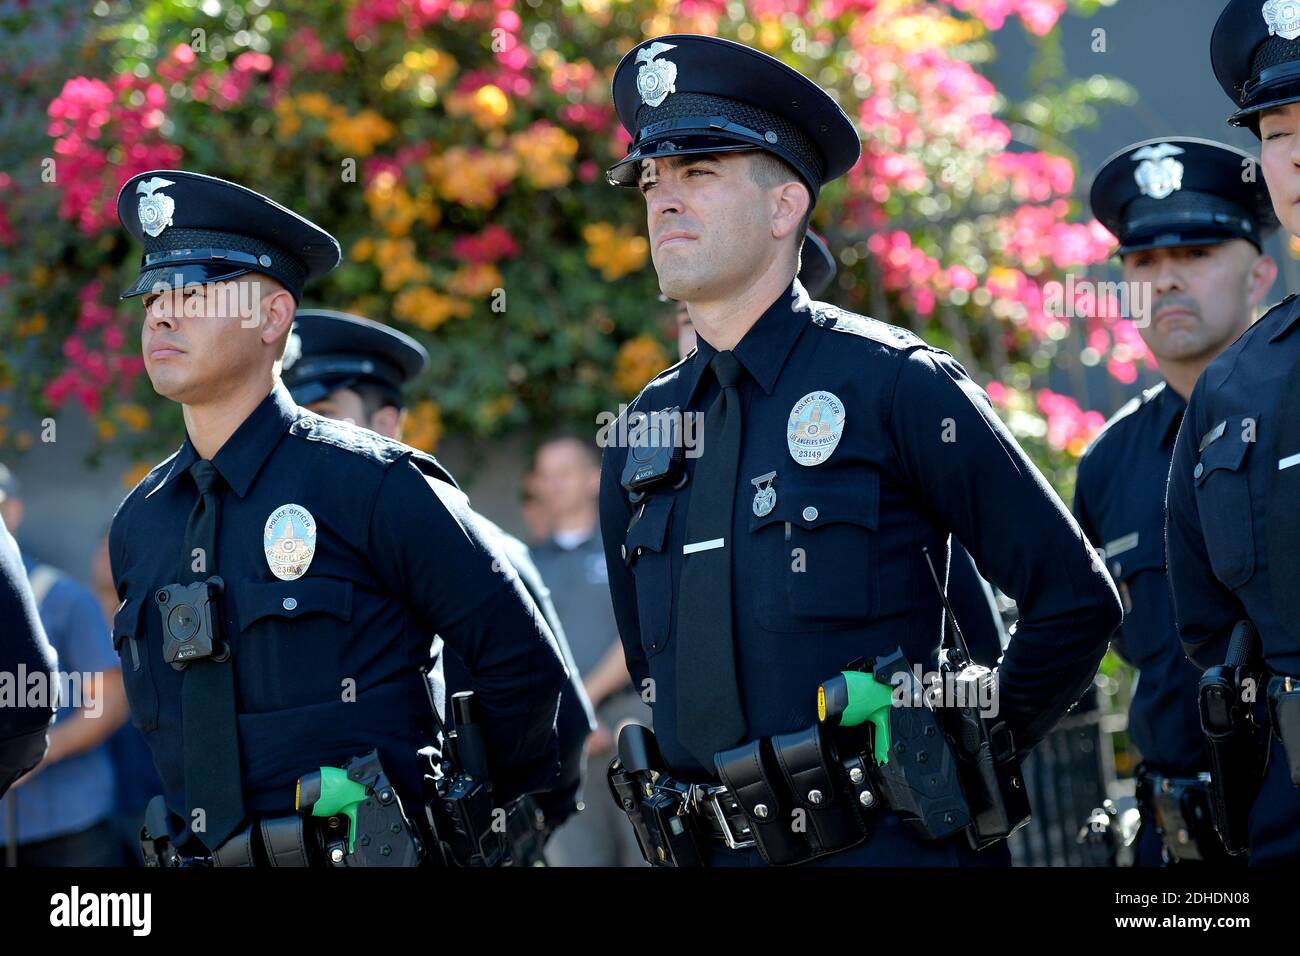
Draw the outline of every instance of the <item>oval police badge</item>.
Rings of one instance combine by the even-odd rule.
[[[839,443],[845,425],[845,411],[842,403],[837,396],[828,391],[818,390],[807,394],[794,405],[789,417],[787,429],[787,442],[790,453],[796,462],[805,466],[816,466],[828,459]]]
[[[291,581],[305,575],[316,550],[317,528],[315,520],[307,509],[297,504],[286,504],[276,509],[267,520],[264,533],[264,551],[271,571],[280,580]]]

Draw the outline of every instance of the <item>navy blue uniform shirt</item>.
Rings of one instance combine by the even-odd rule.
[[[1280,514],[1270,506],[1284,471],[1300,463],[1300,447],[1290,447],[1282,433],[1284,416],[1298,414],[1280,407],[1289,376],[1300,374],[1300,299],[1290,295],[1267,313],[1207,367],[1195,386],[1177,441],[1170,473],[1167,504],[1167,543],[1170,580],[1181,639],[1190,658],[1202,668],[1224,663],[1233,624],[1248,617],[1258,631],[1264,663],[1273,673],[1300,677],[1300,618],[1294,614],[1300,581],[1293,542],[1300,505],[1295,499],[1283,501]],[[1300,861],[1300,790],[1291,784],[1278,740],[1274,737],[1264,785],[1250,815],[1251,864]]]
[[[1160,383],[1124,405],[1094,440],[1079,462],[1074,511],[1083,530],[1101,553],[1118,588],[1125,613],[1124,621],[1113,639],[1116,649],[1139,673],[1130,708],[1129,733],[1149,768],[1168,776],[1193,776],[1209,767],[1197,710],[1197,684],[1201,673],[1184,654],[1175,620],[1166,570],[1164,538],[1164,501],[1174,442],[1187,403],[1166,383]]]
[[[490,761],[500,797],[553,785],[557,768],[555,716],[565,669],[551,634],[497,544],[436,460],[367,430],[316,416],[295,404],[279,382],[212,459],[222,478],[215,570],[225,581],[220,623],[233,651],[244,806],[251,815],[291,813],[296,777],[319,766],[337,765],[376,746],[386,769],[410,808],[419,806],[421,771],[416,749],[433,743],[433,719],[418,667],[439,665],[444,640],[465,664],[482,707]],[[178,452],[155,468],[125,499],[111,524],[110,555],[120,606],[113,625],[133,720],[149,741],[171,811],[184,814],[181,692],[184,675],[163,661],[161,619],[152,596],[158,587],[177,581],[183,563],[185,525],[199,495],[188,470],[197,453],[187,438]],[[290,502],[309,511],[318,534],[314,556],[303,576],[286,582],[272,574],[264,549],[268,516]]]
[[[1098,557],[1068,512],[995,415],[986,396],[953,358],[904,330],[810,301],[796,280],[764,313],[733,350],[745,372],[739,383],[743,428],[731,538],[736,662],[749,739],[802,729],[816,721],[816,687],[855,659],[889,654],[900,646],[911,662],[932,668],[940,643],[944,611],[921,549],[926,545],[945,576],[950,532],[966,546],[982,574],[1018,602],[1021,616],[1000,668],[1000,707],[1010,720],[1022,750],[1042,738],[1088,686],[1121,615],[1117,595]],[[654,491],[634,510],[620,482],[627,449],[607,441],[602,469],[601,516],[613,602],[630,672],[640,688],[652,680],[654,727],[664,758],[684,779],[711,779],[680,742],[676,725],[676,617],[690,481],[680,490]],[[701,338],[696,351],[649,383],[630,408],[648,412],[673,406],[703,414],[720,390],[708,367],[716,351]],[[811,467],[795,461],[787,444],[787,426],[795,403],[817,390],[833,393],[845,411],[842,438],[827,459]],[[853,859],[860,862],[920,861],[929,853],[907,834],[880,840],[886,823]],[[775,470],[776,506],[762,517],[752,507],[753,479]],[[796,574],[795,549],[802,549],[804,567]]]

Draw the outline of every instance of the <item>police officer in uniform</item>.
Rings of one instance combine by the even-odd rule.
[[[775,736],[801,732],[818,720],[817,687],[856,660],[902,653],[915,667],[932,668],[944,631],[944,610],[926,559],[945,580],[950,533],[968,548],[982,573],[1018,602],[1021,617],[999,668],[999,706],[1023,752],[1043,737],[1088,686],[1121,615],[1118,597],[1093,548],[959,364],[907,331],[811,300],[797,279],[799,249],[818,190],[857,162],[861,145],[851,121],[824,91],[785,64],[742,45],[709,36],[670,35],[636,45],[620,63],[612,83],[616,109],[632,138],[628,156],[609,170],[610,182],[643,190],[652,255],[664,295],[687,303],[700,341],[692,355],[652,380],[630,409],[703,414],[701,454],[662,461],[645,482],[625,469],[631,450],[610,442],[604,453],[600,514],[616,614],[632,677],[651,696],[659,754],[674,778],[708,784],[733,754],[753,754],[754,786],[730,794],[765,841],[788,840],[793,808],[749,798],[769,786]],[[829,863],[900,865],[1007,864],[1005,841],[975,852],[960,833],[932,841],[915,836],[888,808],[876,808],[864,842],[820,858]],[[704,844],[708,864],[760,865],[771,853],[723,835]],[[825,806],[826,790],[791,787],[800,810],[815,818]]]
[[[947,594],[955,617],[975,660],[989,666],[996,665],[1009,639],[995,597],[990,585],[980,575],[970,555],[958,540],[952,542]],[[819,300],[830,286],[838,271],[836,260],[824,238],[810,229],[802,244],[797,279],[811,299]],[[679,346],[679,358],[685,359],[696,344],[696,335],[685,303],[677,303],[677,338]]]
[[[0,670],[14,677],[16,692],[24,695],[20,706],[0,705],[0,797],[4,796],[12,783],[44,759],[48,744],[47,730],[55,712],[48,699],[40,706],[26,706],[27,681],[17,681],[18,673],[35,674],[44,672],[49,680],[47,686],[53,687],[52,675],[56,665],[55,654],[45,635],[17,545],[0,517]]]
[[[1165,380],[1125,403],[1091,444],[1079,464],[1073,511],[1089,539],[1102,551],[1124,605],[1125,620],[1114,639],[1117,650],[1139,671],[1129,715],[1129,734],[1143,757],[1137,776],[1142,823],[1135,862],[1143,867],[1195,858],[1222,863],[1226,854],[1208,819],[1160,834],[1157,819],[1175,820],[1175,814],[1156,814],[1155,802],[1180,801],[1191,787],[1208,810],[1209,792],[1196,776],[1211,769],[1196,707],[1200,670],[1187,660],[1179,640],[1166,576],[1163,505],[1174,441],[1193,387],[1204,368],[1254,322],[1255,310],[1276,279],[1277,267],[1261,246],[1278,225],[1255,158],[1224,144],[1193,137],[1143,141],[1123,148],[1103,164],[1090,190],[1093,214],[1121,241],[1117,251],[1129,289],[1149,289],[1149,313],[1137,315],[1138,301],[1130,298],[1140,333],[1158,362]]]
[[[1296,506],[1300,469],[1300,302],[1293,294],[1267,312],[1206,369],[1193,390],[1174,451],[1167,500],[1167,543],[1170,580],[1181,638],[1188,655],[1201,669],[1224,665],[1237,623],[1248,620],[1256,635],[1254,655],[1266,669],[1267,695],[1260,693],[1258,703],[1270,728],[1263,779],[1249,812],[1248,845],[1252,866],[1300,862],[1300,743],[1292,688],[1300,677],[1300,511]],[[1280,222],[1292,236],[1300,236],[1300,52],[1300,7],[1293,3],[1234,0],[1225,6],[1210,41],[1214,73],[1237,108],[1228,121],[1249,129],[1261,139],[1260,166]]]
[[[419,342],[396,329],[362,317],[323,309],[298,310],[283,366],[283,380],[295,402],[322,417],[347,420],[399,442],[402,437],[404,412],[401,388],[425,369],[429,354]],[[563,688],[557,718],[560,771],[555,787],[535,798],[544,815],[544,833],[549,834],[575,811],[581,799],[584,748],[588,737],[595,729],[594,716],[549,591],[525,544],[480,515],[481,526],[491,530],[547,623],[566,662],[571,677]],[[471,682],[463,664],[453,654],[443,658],[444,680],[450,692],[471,689]]]
[[[436,744],[430,689],[421,668],[437,670],[444,640],[467,666],[479,707],[486,757],[499,801],[552,785],[556,774],[555,713],[566,671],[551,634],[500,548],[436,460],[365,429],[321,418],[297,407],[277,375],[303,285],[337,266],[341,254],[334,238],[307,219],[242,186],[190,172],[163,169],[128,179],[117,199],[119,219],[145,249],[140,275],[123,297],[143,296],[142,351],[156,391],[183,406],[187,435],[182,447],[143,479],[118,508],[110,533],[111,564],[121,606],[113,623],[133,719],[146,737],[164,785],[171,845],[218,863],[304,861],[283,846],[295,812],[312,810],[295,792],[299,779],[323,767],[343,767],[375,750],[387,787],[372,787],[375,799],[391,809],[394,791],[408,821],[422,819],[430,765],[417,751]],[[380,780],[368,762],[365,780]]]

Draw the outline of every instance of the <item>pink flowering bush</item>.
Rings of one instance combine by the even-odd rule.
[[[818,77],[840,100],[863,134],[863,158],[847,176],[824,191],[813,219],[842,263],[829,300],[913,329],[966,363],[1042,466],[1065,488],[1072,463],[1101,420],[1061,392],[1083,349],[1123,384],[1149,359],[1131,326],[1104,315],[1063,321],[1046,308],[1044,284],[1106,260],[1114,240],[1077,208],[1074,162],[1041,146],[1063,138],[1050,119],[1068,106],[1072,124],[1123,89],[1103,93],[1055,74],[1039,87],[1033,110],[1005,103],[979,66],[991,57],[990,31],[1022,28],[1049,53],[1067,9],[1086,14],[1097,0],[598,0],[537,6],[515,0],[353,0],[339,2],[223,0],[219,17],[166,0],[114,0],[77,19],[68,0],[49,0],[50,50],[64,54],[62,69],[38,70],[21,32],[0,21],[0,54],[0,74],[41,104],[42,126],[32,135],[2,137],[7,160],[0,175],[0,392],[48,413],[74,404],[95,417],[104,436],[150,412],[173,417],[136,437],[160,448],[175,442],[175,409],[157,400],[141,374],[138,303],[118,304],[116,294],[135,272],[140,254],[116,224],[115,195],[129,176],[153,168],[180,166],[246,183],[319,221],[340,239],[346,259],[306,300],[391,322],[428,344],[435,365],[411,398],[432,408],[447,430],[486,437],[517,428],[592,427],[597,412],[614,407],[671,356],[669,325],[642,239],[644,212],[636,193],[606,186],[602,171],[628,147],[609,98],[609,81],[621,55],[648,32],[698,32],[740,39]]]

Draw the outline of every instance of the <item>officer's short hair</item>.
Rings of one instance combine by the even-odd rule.
[[[807,187],[802,178],[789,163],[772,153],[762,150],[749,151],[751,179],[760,186],[769,187],[792,181],[802,183]],[[797,239],[796,248],[800,245],[809,225],[814,206],[813,192],[808,189],[809,204],[796,232]]]

